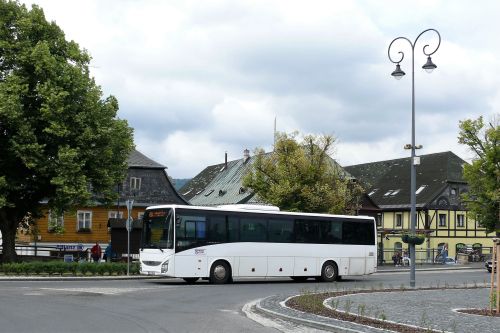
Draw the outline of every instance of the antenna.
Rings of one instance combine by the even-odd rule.
[[[274,151],[276,143],[276,122],[277,118],[275,115],[274,122],[274,134],[273,132],[274,136],[273,151]]]

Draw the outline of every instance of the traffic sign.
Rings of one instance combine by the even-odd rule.
[[[129,216],[127,220],[126,221],[126,228],[129,233],[131,231],[132,221],[133,223],[133,218]]]

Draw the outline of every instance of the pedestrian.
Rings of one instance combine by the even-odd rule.
[[[442,264],[446,264],[446,260],[448,256],[448,245],[446,242],[443,246],[442,251],[442,256],[443,260]]]
[[[101,258],[102,250],[99,244],[100,243],[96,241],[96,243],[91,249],[91,256],[94,262],[99,262],[100,258]]]
[[[104,252],[103,259],[105,262],[112,261],[113,257],[113,252],[111,243],[110,241],[106,248]]]

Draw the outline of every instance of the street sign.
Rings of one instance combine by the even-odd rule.
[[[134,200],[132,199],[128,199],[130,200],[126,200],[127,211],[129,216],[131,215],[132,208],[134,203]]]
[[[126,221],[126,228],[129,233],[131,230],[132,223],[133,219],[130,215]]]

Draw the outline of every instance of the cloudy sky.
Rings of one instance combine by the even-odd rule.
[[[397,82],[390,75],[394,67],[387,57],[388,44],[399,35],[413,40],[426,28],[435,28],[441,33],[442,43],[432,60],[439,67],[430,75],[420,69],[427,59],[422,52],[423,45],[433,48],[437,41],[436,35],[430,32],[422,36],[415,47],[416,119],[417,144],[424,145],[423,154],[450,150],[468,161],[472,154],[457,143],[458,121],[482,115],[488,120],[500,113],[500,44],[497,39],[500,32],[500,1],[481,1],[480,5],[472,1],[295,1],[291,0],[141,1],[37,0],[24,2],[38,4],[44,9],[47,19],[55,21],[65,32],[68,39],[75,40],[92,55],[92,72],[105,95],[116,95],[120,104],[119,118],[125,118],[134,129],[136,149],[168,167],[168,174],[174,178],[191,178],[209,165],[223,162],[226,151],[230,160],[240,158],[244,149],[272,148],[275,117],[278,131],[336,135],[338,144],[334,157],[343,165],[348,165],[409,156],[402,146],[411,141],[411,74]],[[400,49],[406,54],[401,66],[407,74],[411,73],[411,49],[407,42],[393,45],[394,57]]]

